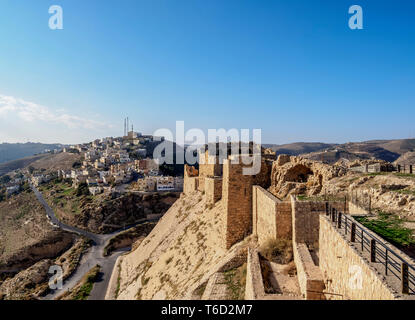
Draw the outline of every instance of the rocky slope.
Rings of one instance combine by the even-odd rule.
[[[20,194],[0,203],[0,271],[18,271],[31,265],[42,259],[47,258],[55,257],[61,252],[70,247],[74,239],[72,234],[57,230],[51,225],[46,217],[46,213],[44,209],[38,202],[32,192],[28,193],[24,192]]]
[[[4,282],[0,283],[0,300],[30,300],[35,299],[38,292],[45,290],[45,285],[48,281],[50,275],[48,274],[49,268],[53,263],[53,261],[49,259],[44,259],[31,266],[31,267],[18,273],[18,274],[11,278],[5,280]]]
[[[401,217],[415,222],[415,175],[400,175],[395,173],[373,174],[350,173],[343,177],[339,177],[332,180],[324,186],[323,192],[330,194],[341,194],[356,197],[364,208],[369,208],[369,200],[373,209],[378,209],[385,212],[394,213]]]
[[[223,239],[222,228],[224,220],[222,201],[217,202],[213,207],[207,205],[203,194],[197,191],[192,194],[182,195],[157,224],[150,234],[145,238],[133,252],[121,258],[119,287],[117,299],[172,299],[195,298],[195,291],[203,287],[203,285],[232,251],[228,251],[222,248]],[[243,250],[236,246],[234,250]],[[203,289],[199,294],[199,299]]]

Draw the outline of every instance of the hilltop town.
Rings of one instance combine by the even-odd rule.
[[[95,140],[89,143],[73,145],[51,151],[52,154],[66,153],[74,161],[65,168],[53,171],[49,168],[35,168],[31,165],[27,168],[25,173],[36,187],[49,182],[54,179],[70,180],[73,186],[77,188],[81,185],[87,185],[89,193],[93,195],[104,193],[134,191],[150,192],[155,191],[181,191],[183,187],[183,178],[179,176],[171,176],[165,175],[160,171],[157,159],[152,159],[152,149],[165,139],[161,138],[156,141],[153,136],[141,134],[130,130],[125,136],[116,138],[110,137]],[[4,189],[3,196],[15,194],[21,190],[23,179],[23,170],[17,170],[0,178]],[[55,159],[56,163],[63,160]]]

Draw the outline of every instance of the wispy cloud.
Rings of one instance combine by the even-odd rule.
[[[22,120],[28,122],[35,122],[39,121],[61,125],[63,125],[71,129],[89,129],[104,130],[113,128],[113,125],[100,121],[66,113],[64,109],[59,109],[55,110],[32,102],[10,96],[0,94],[0,119],[12,114],[17,116]]]

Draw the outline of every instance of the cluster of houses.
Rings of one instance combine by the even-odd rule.
[[[31,183],[36,187],[42,184],[42,183],[46,183],[53,179],[52,175],[49,175],[39,174],[37,175],[33,175],[31,178]]]
[[[25,182],[24,177],[16,177],[16,176],[12,178],[9,181],[0,183],[0,189],[4,190],[3,192],[4,194],[4,191],[6,196],[10,196],[14,194],[18,194],[21,190],[21,185]]]
[[[118,186],[126,185],[136,181],[134,190],[141,191],[171,191],[176,190],[181,191],[183,187],[183,178],[177,177],[161,176],[159,172],[159,166],[156,160],[147,157],[147,149],[142,147],[145,144],[153,141],[153,136],[144,136],[139,133],[130,131],[127,136],[116,138],[109,137],[97,140],[87,144],[74,145],[62,152],[75,152],[83,155],[83,159],[79,166],[69,171],[59,170],[57,174],[59,178],[71,179],[74,187],[78,187],[82,183],[86,183],[91,194],[95,195],[104,192],[110,192]],[[134,159],[129,158],[134,154]]]

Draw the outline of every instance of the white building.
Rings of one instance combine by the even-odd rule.
[[[169,176],[167,177],[158,177],[157,180],[157,191],[170,191],[175,189],[175,187],[174,178]]]
[[[6,191],[7,195],[11,195],[19,192],[20,190],[20,185],[14,185],[16,186],[11,186],[6,188]]]

